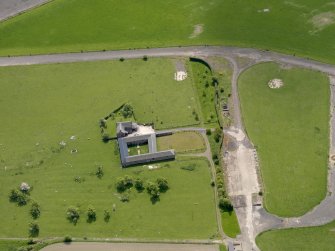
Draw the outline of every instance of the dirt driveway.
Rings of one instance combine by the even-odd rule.
[[[173,244],[139,243],[109,243],[87,242],[77,242],[69,244],[60,243],[51,245],[44,248],[40,251],[158,251],[156,250],[163,251],[219,251],[218,245],[189,244]]]

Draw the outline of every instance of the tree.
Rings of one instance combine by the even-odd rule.
[[[145,188],[144,187],[143,181],[139,178],[137,178],[136,180],[135,178],[134,185],[137,191],[141,191]]]
[[[87,210],[87,222],[91,223],[92,222],[96,221],[96,212],[95,208],[91,205],[90,205]]]
[[[110,211],[108,210],[104,210],[104,220],[105,222],[109,222],[111,215],[110,216]]]
[[[104,173],[103,171],[103,167],[100,165],[99,165],[96,172],[96,176],[100,179],[103,177]]]
[[[33,202],[31,206],[30,213],[33,219],[37,219],[40,215],[40,213],[41,213],[39,204],[37,202]]]
[[[128,176],[126,176],[122,178],[118,178],[116,185],[116,187],[118,191],[118,192],[122,192],[131,187],[132,187],[133,183],[133,181],[132,177]]]
[[[131,117],[133,114],[133,107],[129,104],[125,104],[123,107],[122,111],[121,112],[122,116],[125,118]]]
[[[218,143],[220,142],[222,136],[222,132],[221,129],[217,128],[215,129],[214,138],[215,142]]]
[[[158,186],[160,192],[164,192],[168,190],[169,189],[168,180],[167,182],[166,178],[160,177],[161,178],[157,178],[156,182]]]
[[[107,129],[107,121],[103,118],[99,120],[99,127],[102,128]]]
[[[154,183],[150,182],[148,182],[147,187],[147,191],[153,199],[154,198],[158,198],[160,194],[158,185]]]
[[[221,198],[219,201],[219,208],[223,211],[227,212],[231,212],[233,209],[233,207],[230,201],[228,200],[230,199],[225,198]]]
[[[18,204],[19,206],[23,206],[27,204],[29,200],[28,194],[24,193],[18,189],[13,189],[10,191],[9,198],[10,202],[14,202]]]
[[[31,222],[29,225],[29,236],[32,237],[37,237],[39,234],[39,226],[37,222]]]
[[[80,217],[79,213],[79,209],[75,207],[72,206],[67,209],[67,218],[71,223],[76,224],[78,221]]]

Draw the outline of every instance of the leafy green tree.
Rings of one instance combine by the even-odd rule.
[[[132,187],[133,183],[133,181],[132,177],[128,176],[126,176],[122,178],[118,178],[116,183],[116,187],[118,191],[119,192],[123,192],[127,189],[131,187]]]
[[[169,188],[168,182],[166,178],[160,177],[158,178],[157,178],[156,182],[159,188],[160,193],[161,192],[164,192],[168,190]]]
[[[135,178],[134,185],[137,191],[142,191],[144,189],[144,185],[143,181],[139,178],[137,178],[136,180]]]
[[[148,193],[149,193],[152,198],[158,198],[160,195],[159,188],[157,184],[152,182],[148,182],[147,187],[147,189],[146,187]]]
[[[99,165],[96,172],[96,176],[100,179],[102,178],[104,174],[103,167],[100,165]]]
[[[41,213],[40,206],[37,202],[33,202],[31,206],[30,213],[33,219],[35,219],[39,218]]]
[[[87,222],[91,223],[92,222],[96,221],[96,212],[95,208],[91,205],[90,204],[87,210]]]
[[[110,211],[108,210],[104,210],[104,220],[105,222],[109,222],[109,221],[111,217]]]
[[[218,205],[221,210],[227,212],[231,212],[233,209],[233,207],[231,203],[228,198],[220,198],[219,203],[219,205]]]
[[[29,201],[29,199],[28,194],[24,193],[18,189],[13,189],[10,191],[9,198],[10,202],[14,202],[18,204],[19,206],[23,206],[27,204]]]
[[[67,209],[67,218],[71,223],[76,224],[78,221],[80,217],[79,213],[79,209],[75,207],[72,206]]]
[[[124,118],[128,118],[132,116],[133,114],[133,107],[129,104],[125,104],[123,107],[122,111],[121,112],[121,113]]]
[[[32,237],[37,237],[39,234],[40,229],[39,226],[37,222],[31,222],[29,225],[29,236]]]

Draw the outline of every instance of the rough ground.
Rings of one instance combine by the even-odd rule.
[[[40,251],[94,251],[154,251],[176,251],[174,250],[183,251],[219,251],[218,245],[212,245],[190,244],[165,244],[143,243],[114,243],[82,242],[77,242],[69,244],[60,243],[51,245],[44,248]]]
[[[19,14],[34,7],[38,6],[47,2],[51,0],[4,0],[0,0],[0,21],[7,19],[11,17]]]

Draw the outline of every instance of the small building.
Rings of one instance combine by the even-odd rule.
[[[120,154],[121,163],[123,167],[127,167],[132,165],[143,164],[159,161],[167,160],[171,160],[175,159],[175,152],[173,149],[164,151],[157,151],[156,134],[155,130],[150,126],[139,125],[135,123],[131,122],[117,122],[117,138]],[[130,156],[128,152],[128,147],[142,144],[148,144],[148,153],[135,155]]]

